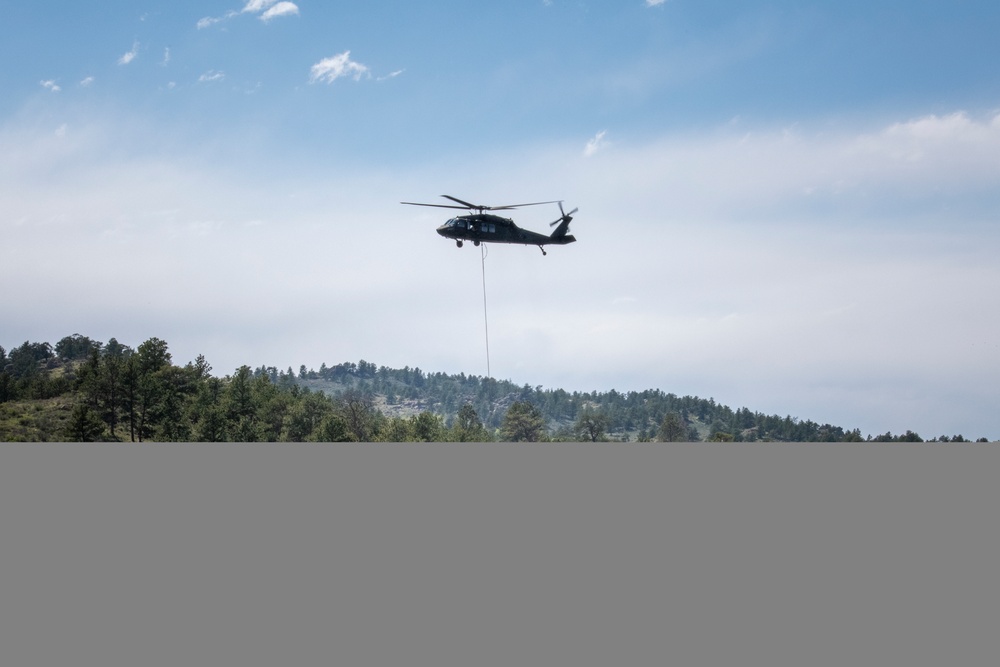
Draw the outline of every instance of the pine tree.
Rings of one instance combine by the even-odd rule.
[[[512,404],[505,414],[501,427],[501,435],[505,440],[515,442],[528,441],[533,442],[541,440],[543,436],[545,425],[543,417],[537,407],[530,403],[522,401],[517,401]]]

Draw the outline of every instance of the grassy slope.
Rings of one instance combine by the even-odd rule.
[[[7,442],[19,441],[24,442],[58,441],[64,439],[62,435],[69,420],[73,407],[80,399],[79,393],[71,392],[54,398],[44,399],[32,399],[0,404],[0,441]]]

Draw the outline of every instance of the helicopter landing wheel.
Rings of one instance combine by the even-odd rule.
[[[463,242],[460,240],[456,241],[457,248],[462,248],[463,246]]]
[[[480,241],[476,240],[474,241],[474,245],[478,247],[480,245]]]

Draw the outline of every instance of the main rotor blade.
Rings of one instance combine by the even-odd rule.
[[[422,206],[429,207],[434,207],[456,209],[466,210],[469,207],[463,206],[444,205],[438,204],[419,203],[411,202],[399,202],[402,204]]]
[[[478,209],[480,210],[489,209],[492,207],[475,205],[452,196],[448,195],[440,195],[443,197],[451,200],[461,204],[465,207],[471,209]]]
[[[525,203],[492,207],[486,207],[492,210],[496,210],[515,209],[521,207],[527,206],[548,204],[555,203],[559,203],[560,200],[554,200],[550,201],[540,202]]]
[[[538,205],[554,203],[558,203],[558,200],[541,202],[537,202],[518,204],[496,206],[476,205],[449,195],[443,195],[441,196],[463,205],[470,209],[474,209],[482,211],[487,210],[505,210],[514,209],[525,206]]]
[[[461,209],[477,210],[481,212],[488,210],[508,210],[526,206],[541,205],[555,203],[561,204],[561,200],[557,200],[516,204],[499,206],[476,205],[449,195],[440,195],[443,197],[462,205],[461,206],[408,202],[399,202],[403,204],[444,208]]]

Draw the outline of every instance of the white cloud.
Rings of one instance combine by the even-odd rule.
[[[658,6],[664,4],[665,0],[645,0],[645,3],[647,7],[651,7]]]
[[[165,47],[163,58],[162,65],[166,66],[170,62],[171,56],[171,52],[169,47]]]
[[[221,81],[225,78],[225,73],[215,70],[209,70],[201,75],[198,80],[201,83]]]
[[[406,70],[400,70],[394,71],[387,75],[379,77],[375,80],[380,81],[384,81],[388,79],[394,78],[402,74]]]
[[[274,5],[277,0],[248,0],[242,10],[242,13],[258,13],[265,10],[272,5]]]
[[[959,111],[943,116],[931,115],[909,121],[893,124],[882,132],[882,137],[892,142],[898,142],[896,146],[911,146],[915,148],[943,145],[947,143],[959,143],[969,145],[985,142],[995,142],[997,133],[1000,128],[1000,114],[995,115],[989,122],[978,122],[970,118],[966,112]]]
[[[368,74],[368,67],[349,59],[350,50],[322,60],[312,66],[310,72],[310,84],[319,81],[330,83],[339,78],[348,76],[352,77],[357,81],[363,76]]]
[[[665,137],[639,146],[616,144],[616,150],[591,163],[592,173],[600,175],[598,183],[632,202],[655,201],[657,193],[668,192],[671,216],[689,219],[809,219],[875,214],[901,220],[931,214],[925,204],[933,198],[939,207],[980,211],[980,218],[988,217],[986,202],[1000,191],[1000,115],[978,118],[962,113],[913,119],[866,131],[834,132],[824,129],[761,130],[739,133],[727,128],[708,135]],[[583,155],[590,155],[607,140],[600,134],[590,141]],[[632,213],[644,219],[654,219],[663,214],[655,208]]]
[[[231,11],[220,17],[205,17],[199,20],[196,25],[198,29],[205,29],[215,24],[226,20],[236,15],[236,12]]]
[[[258,17],[263,21],[267,22],[276,17],[288,15],[296,15],[300,12],[298,6],[293,2],[273,0],[248,0],[240,11],[230,10],[218,17],[207,17],[200,19],[197,23],[197,29],[207,28],[213,25],[233,18],[241,14],[262,14]]]
[[[591,139],[587,143],[584,150],[584,154],[587,158],[593,155],[605,145],[604,139],[606,135],[606,129],[599,132]]]
[[[262,21],[267,22],[276,17],[288,15],[298,15],[300,9],[294,3],[285,1],[286,2],[279,2],[266,10],[260,17]]]
[[[95,77],[89,76],[81,80],[79,84],[82,87],[89,87],[95,81]]]
[[[121,56],[117,61],[119,65],[126,65],[130,63],[135,59],[138,54],[139,42],[135,41],[133,45],[131,50]]]
[[[39,82],[41,86],[53,92],[59,92],[62,88],[53,80],[43,80]]]

